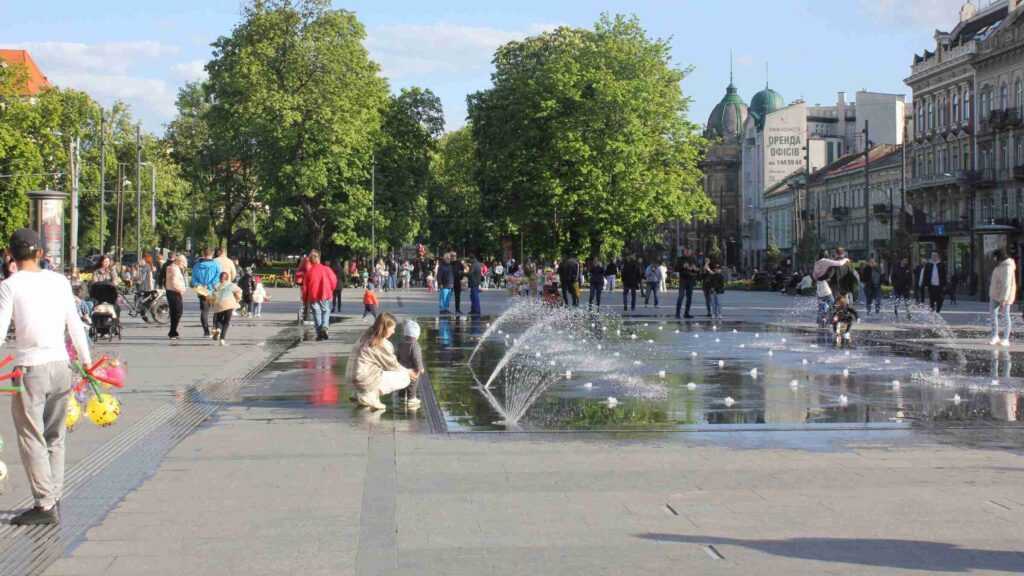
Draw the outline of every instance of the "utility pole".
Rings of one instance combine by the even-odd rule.
[[[135,186],[136,194],[136,213],[137,221],[136,244],[136,261],[141,263],[142,257],[141,226],[142,219],[141,206],[141,167],[142,163],[141,132],[141,124],[137,124],[136,131],[136,182]]]
[[[865,119],[864,138],[864,143],[865,149],[864,153],[865,161],[864,170],[865,178],[864,201],[865,216],[864,229],[864,234],[866,249],[866,254],[865,258],[871,258],[870,228],[871,216],[870,196],[869,155],[870,151],[869,128],[869,121]]]
[[[71,155],[72,171],[71,194],[70,241],[68,271],[77,267],[78,252],[79,204],[79,194],[80,156],[79,152],[80,144],[80,140],[77,136],[71,144],[72,148]]]
[[[105,178],[105,114],[101,106],[100,127],[100,230],[99,251],[101,255],[106,254],[105,237],[105,205],[106,201]]]

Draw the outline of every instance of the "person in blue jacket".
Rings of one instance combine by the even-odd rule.
[[[209,325],[210,311],[210,306],[207,296],[213,292],[219,280],[220,272],[220,265],[212,257],[212,251],[208,248],[203,249],[202,256],[195,264],[192,271],[192,280],[191,285],[196,292],[199,299],[201,324],[204,332],[204,337],[210,337],[211,333]]]

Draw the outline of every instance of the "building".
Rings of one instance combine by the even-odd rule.
[[[808,197],[812,214],[816,214],[818,243],[821,247],[830,248],[844,246],[853,259],[866,259],[870,257],[884,257],[890,239],[896,235],[896,229],[905,227],[903,204],[904,175],[906,168],[903,146],[884,144],[872,147],[866,156],[861,152],[849,155],[820,170],[811,178]],[[865,198],[865,186],[869,188],[870,196]],[[865,164],[867,164],[867,179],[865,175]]]
[[[787,247],[769,239],[765,211],[765,194],[798,169],[811,173],[848,154],[864,151],[865,127],[871,144],[901,144],[904,137],[906,108],[902,95],[857,91],[855,102],[847,104],[845,93],[839,92],[835,106],[810,106],[800,100],[786,106],[780,94],[766,87],[752,99],[742,141],[741,160],[741,199],[740,204],[742,263],[746,268],[763,267],[765,253],[771,243],[781,250]],[[798,216],[802,213],[793,205],[792,214]],[[792,237],[791,244],[799,243],[799,237]],[[794,228],[802,225],[794,222]]]
[[[0,49],[0,68],[21,67],[25,74],[25,79],[20,91],[20,96],[32,97],[36,96],[51,86],[50,82],[35,63],[28,51],[22,50]]]
[[[708,253],[712,252],[712,243],[717,242],[725,265],[734,265],[739,261],[740,215],[740,186],[741,144],[744,126],[748,117],[748,106],[739,95],[730,75],[730,82],[722,99],[713,110],[706,125],[705,135],[712,143],[701,166],[704,173],[704,191],[717,207],[717,213],[714,221],[706,223],[697,223],[688,227],[687,246]]]
[[[1024,218],[1024,109],[1024,11],[1019,0],[1007,2],[1004,15],[998,9],[994,14],[1003,16],[1001,21],[988,27],[985,34],[979,35],[973,62],[978,97],[976,102],[978,122],[975,134],[978,164],[974,187],[974,229],[975,251],[979,249],[986,255],[998,248],[1024,254],[1021,235]],[[987,294],[987,286],[993,264],[991,258],[975,258],[983,294]]]

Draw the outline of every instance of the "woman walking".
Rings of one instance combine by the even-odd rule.
[[[1010,316],[1010,310],[1014,302],[1017,290],[1016,279],[1016,265],[1012,257],[1006,256],[1001,249],[996,249],[992,255],[997,264],[993,270],[990,283],[990,301],[992,308],[992,337],[989,344],[1010,347],[1010,335],[1012,327]],[[999,339],[999,326],[1000,316],[1003,316],[1003,338]]]
[[[184,255],[179,255],[167,266],[164,281],[170,317],[170,327],[168,336],[171,341],[179,338],[178,328],[183,311],[183,298],[187,290],[184,272],[187,266],[187,260]]]
[[[229,272],[221,272],[220,281],[213,293],[214,307],[214,320],[213,339],[218,341],[221,346],[227,346],[226,337],[234,311],[240,307],[240,301],[242,294],[242,289],[229,280],[230,276]]]
[[[404,368],[398,361],[392,344],[389,339],[395,333],[396,319],[389,313],[384,313],[377,317],[373,325],[365,332],[356,345],[352,358],[349,381],[353,384],[357,392],[354,398],[357,404],[374,410],[383,411],[387,407],[380,401],[381,396],[404,389],[420,376],[417,371]]]

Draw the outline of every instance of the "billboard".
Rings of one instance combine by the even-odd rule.
[[[792,173],[805,167],[806,117],[806,106],[801,102],[766,115],[763,138],[764,164],[764,190],[769,189]]]

